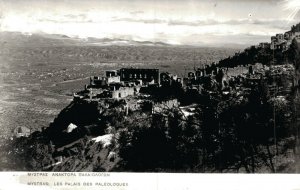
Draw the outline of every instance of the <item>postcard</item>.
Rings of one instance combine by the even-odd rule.
[[[22,188],[27,189],[181,189],[289,189],[294,190],[299,189],[300,149],[300,0],[161,0],[67,0],[63,1],[49,0],[1,0],[0,6],[0,165],[2,182],[0,189]]]

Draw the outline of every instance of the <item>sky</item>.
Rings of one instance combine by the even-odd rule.
[[[245,45],[271,41],[269,36],[289,30],[292,25],[300,21],[299,9],[294,10],[295,6],[300,7],[300,0],[184,0],[85,0],[0,0],[0,31],[14,31],[30,34],[34,33],[63,34],[72,37],[85,38],[90,37],[159,42],[182,45],[203,45],[238,44]]]

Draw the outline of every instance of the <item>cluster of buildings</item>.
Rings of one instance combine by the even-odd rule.
[[[124,68],[117,70],[112,70],[106,71],[106,75],[101,77],[99,76],[94,76],[90,78],[90,83],[85,86],[85,90],[74,94],[74,100],[84,100],[97,101],[101,99],[123,99],[129,97],[136,96],[144,92],[148,94],[156,94],[157,96],[180,91],[187,92],[196,90],[200,94],[201,90],[207,88],[214,82],[219,84],[221,89],[224,87],[228,75],[233,76],[237,76],[248,72],[248,67],[240,66],[236,68],[225,68],[227,69],[220,68],[214,65],[210,66],[207,65],[203,68],[199,68],[192,71],[188,72],[186,77],[179,77],[168,72],[159,72],[159,69]]]
[[[288,50],[288,49],[291,44],[293,39],[295,39],[299,40],[300,38],[300,32],[295,32],[289,31],[282,34],[276,34],[276,35],[271,37],[271,44],[270,42],[269,47],[273,50],[277,50],[284,51]],[[260,46],[267,46],[267,43],[260,43]]]
[[[106,76],[94,76],[90,78],[90,83],[85,86],[85,90],[81,92],[74,94],[74,99],[103,99],[107,98],[118,99],[125,98],[128,96],[132,96],[137,95],[142,87],[154,85],[159,85],[159,69],[143,69],[127,68],[123,68],[119,70],[112,70],[106,71]]]
[[[284,96],[291,92],[292,89],[298,82],[295,76],[295,69],[292,64],[288,64],[271,66],[267,66],[260,63],[257,63],[252,65],[240,65],[236,67],[232,68],[221,68],[213,66],[208,66],[203,69],[198,69],[197,71],[189,73],[189,82],[185,89],[186,92],[193,89],[199,94],[209,94],[213,96],[216,94],[220,94],[224,97],[247,94],[255,89],[260,88],[265,88],[265,89],[269,95],[282,95]]]
[[[150,94],[163,88],[163,87],[170,86],[177,84],[182,87],[181,79],[174,75],[167,73],[160,73],[158,69],[127,68],[122,68],[118,70],[109,70],[105,72],[105,76],[96,76],[90,77],[90,83],[86,85],[84,90],[73,94],[74,101],[101,102],[101,111],[109,108],[118,101],[121,102],[119,108],[127,114],[129,110],[134,111],[140,109],[148,111],[156,112],[166,107],[177,107],[178,103],[176,99],[156,101],[152,100]]]
[[[166,108],[172,108],[186,105],[196,103],[205,95],[211,96],[218,95],[226,97],[231,95],[244,94],[260,86],[265,85],[269,91],[269,94],[285,94],[289,92],[295,84],[294,73],[294,65],[280,65],[268,67],[259,63],[252,65],[239,66],[234,68],[220,68],[215,65],[206,66],[189,72],[186,77],[182,77],[166,72],[161,72],[157,69],[123,68],[116,70],[112,70],[106,71],[106,75],[102,77],[96,76],[90,78],[90,83],[86,85],[84,90],[74,94],[74,101],[107,102],[103,109],[107,109],[112,105],[114,101],[123,101],[123,105],[122,110],[128,113],[129,110],[135,111],[141,109],[147,110],[153,113]]]
[[[296,32],[288,31],[288,32],[276,34],[276,35],[271,37],[271,42],[262,42],[256,47],[265,48],[271,48],[269,49],[274,50],[283,51],[281,52],[288,50],[288,49],[291,44],[293,39],[300,40],[300,32]]]

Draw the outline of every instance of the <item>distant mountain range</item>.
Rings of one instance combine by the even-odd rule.
[[[111,45],[126,46],[171,46],[173,45],[161,42],[141,41],[129,40],[117,38],[118,39],[102,38],[95,38],[91,37],[87,38],[78,38],[70,37],[66,35],[56,34],[49,34],[41,33],[29,34],[17,32],[0,32],[0,44],[5,46],[20,46],[37,47],[42,46],[40,47],[49,46],[71,46],[75,45],[86,46],[107,46]]]
[[[196,46],[186,45],[178,45],[170,44],[158,41],[157,42],[147,41],[140,41],[117,38],[112,39],[110,38],[96,38],[92,37],[86,38],[70,37],[66,35],[58,34],[53,34],[39,33],[29,34],[18,32],[0,32],[0,45],[6,47],[4,46],[27,47],[34,47],[69,46],[109,46],[113,45],[120,46],[149,46],[170,47],[174,46],[187,47],[222,47],[240,49],[247,47],[247,45],[242,45],[233,43],[229,44],[220,44],[216,45],[206,44],[201,44]]]

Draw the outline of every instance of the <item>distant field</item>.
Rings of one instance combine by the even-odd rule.
[[[226,48],[204,48],[161,46],[92,46],[85,44],[68,44],[54,43],[53,40],[47,45],[47,39],[40,40],[36,39],[36,43],[25,41],[20,37],[16,43],[15,38],[8,38],[0,37],[0,42],[2,45],[0,52],[0,131],[2,135],[8,135],[16,126],[25,126],[33,130],[39,130],[43,127],[47,127],[59,112],[62,109],[72,101],[72,93],[82,89],[89,80],[89,76],[103,74],[103,70],[125,67],[143,67],[158,68],[162,70],[172,72],[182,76],[188,71],[207,63],[207,64],[232,55],[239,50],[235,49]]]

